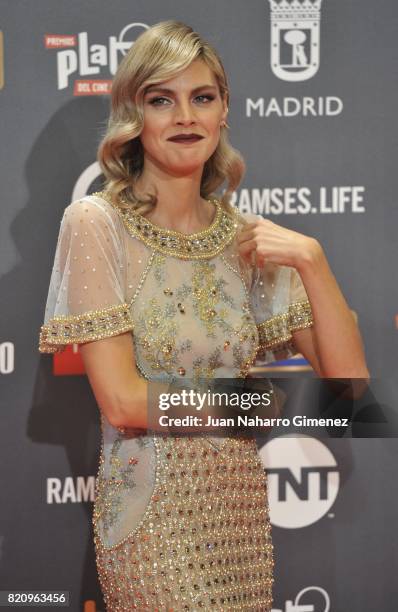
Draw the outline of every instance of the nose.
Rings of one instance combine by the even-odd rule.
[[[195,112],[191,105],[189,101],[180,101],[176,106],[175,116],[175,120],[177,124],[185,125],[189,125],[195,122]]]

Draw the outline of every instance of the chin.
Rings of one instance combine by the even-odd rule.
[[[181,164],[173,166],[166,166],[167,171],[175,175],[181,175],[183,176],[191,174],[195,172],[199,169],[203,169],[205,161],[201,160],[201,161],[194,164],[193,163],[189,164]]]

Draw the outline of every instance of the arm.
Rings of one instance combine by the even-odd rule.
[[[293,333],[295,345],[308,360],[320,376],[330,378],[369,378],[369,373],[366,363],[362,341],[357,325],[333,274],[320,244],[313,238],[303,257],[299,258],[296,268],[300,275],[311,305],[314,321],[313,329],[301,330]]]
[[[300,329],[291,333],[295,346],[306,358],[320,377],[333,378],[368,378],[369,374],[366,364],[362,342],[358,328],[351,312],[333,275],[321,246],[315,239],[282,227],[268,220],[254,217],[253,222],[248,223],[238,238],[240,257],[266,270],[268,263],[294,268],[311,306],[313,321],[312,328]]]
[[[119,335],[92,342],[81,344],[80,349],[86,372],[92,389],[99,407],[112,426],[142,429],[147,429],[147,393],[148,385],[147,381],[138,376],[135,370],[135,360],[131,333],[127,332]]]
[[[304,358],[308,361],[313,369],[320,378],[324,377],[319,358],[319,352],[316,343],[316,336],[313,328],[309,328],[301,330],[293,331],[292,333],[294,345],[298,352],[302,354]]]
[[[116,212],[107,204],[89,198],[75,201],[66,208],[61,223],[49,288],[44,321],[40,331],[39,352],[52,353],[62,352],[67,345],[78,344],[90,383],[101,411],[113,426],[146,428],[146,399],[147,383],[137,375],[131,333],[134,327],[126,294],[126,279],[124,273],[128,262],[123,244],[123,228]]]

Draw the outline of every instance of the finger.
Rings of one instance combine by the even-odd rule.
[[[264,263],[264,262],[263,258],[258,257],[258,256],[255,250],[254,249],[249,252],[240,256],[244,259],[243,260],[247,262],[247,264],[253,267],[263,267]]]
[[[257,226],[258,224],[258,222],[249,222],[251,223],[246,223],[241,231],[245,231],[247,229],[251,229]]]
[[[243,260],[245,262],[250,265],[255,265],[255,252],[252,250],[244,253],[240,251],[238,253],[239,258]]]
[[[237,238],[237,244],[239,245],[245,242],[254,238],[254,234],[252,233],[241,233]]]
[[[256,253],[256,261],[255,265],[260,268],[264,268],[265,264],[265,260],[263,256],[261,256],[257,251]]]
[[[257,248],[257,243],[255,239],[250,239],[240,243],[239,248],[239,253],[243,256],[247,255],[248,253]]]
[[[244,255],[239,255],[241,259],[249,265],[254,266],[255,264],[255,260],[253,259],[252,252],[249,253]]]
[[[237,240],[238,244],[241,242],[253,237],[253,230],[256,226],[256,224],[249,224],[249,226],[245,226],[245,228],[240,231],[237,235]]]

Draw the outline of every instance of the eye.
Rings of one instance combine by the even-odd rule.
[[[209,101],[211,101],[215,99],[214,96],[207,94],[204,94],[197,96],[196,99],[201,98],[203,98]]]
[[[161,106],[165,104],[157,104],[158,101],[167,100],[165,97],[156,97],[149,100],[149,104],[156,106]]]
[[[167,105],[163,103],[164,101],[168,102],[170,101],[166,98],[162,96],[158,96],[149,100],[148,103],[154,106],[162,106]],[[201,102],[206,104],[210,102],[216,98],[212,95],[208,94],[202,94],[198,96],[196,96],[195,100],[200,100]]]

